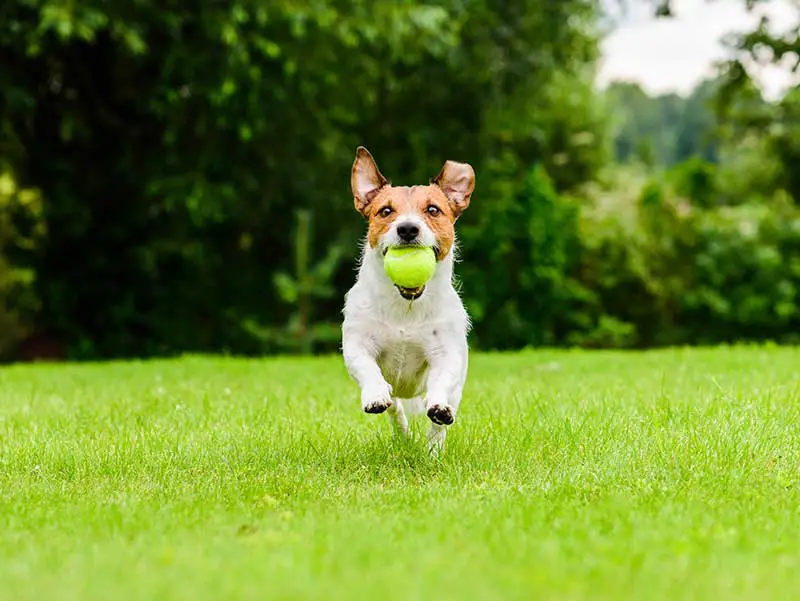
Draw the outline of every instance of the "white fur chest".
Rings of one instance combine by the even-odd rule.
[[[403,299],[382,271],[381,257],[377,253],[367,252],[363,258],[358,280],[347,295],[344,311],[343,336],[356,338],[369,348],[386,380],[392,387],[395,397],[410,398],[423,394],[431,358],[440,355],[445,347],[462,350],[466,355],[467,316],[459,297],[452,286],[452,258],[448,257],[429,283],[422,297],[413,301]]]
[[[405,332],[398,332],[377,342],[381,348],[377,356],[377,362],[386,380],[392,385],[395,396],[402,398],[410,398],[422,395],[429,367],[424,343]]]

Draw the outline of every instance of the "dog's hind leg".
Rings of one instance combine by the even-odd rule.
[[[447,432],[447,427],[439,424],[432,423],[429,429],[427,437],[428,449],[431,454],[439,455],[443,450]]]
[[[432,422],[429,428],[427,438],[429,451],[437,455],[441,454],[443,450],[449,424],[451,424],[460,404],[462,392],[462,386],[458,385],[454,393],[450,395],[449,402],[441,413],[428,411],[428,416]],[[447,421],[448,417],[450,421]]]
[[[428,444],[431,451],[441,452],[446,436],[446,428],[454,423],[461,399],[468,368],[468,349],[465,341],[458,343],[443,343],[428,354],[431,367],[427,380],[425,400],[426,404],[426,412],[431,424],[428,435]]]
[[[403,437],[408,437],[408,421],[404,409],[403,402],[399,399],[394,399],[392,405],[388,408],[387,413],[396,433],[397,434]]]

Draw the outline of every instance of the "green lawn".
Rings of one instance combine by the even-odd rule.
[[[356,387],[349,381],[339,358],[254,360],[191,358],[172,361],[61,366],[23,366],[0,369],[0,598],[11,600],[425,599],[637,599],[783,600],[800,596],[800,349],[743,348],[632,353],[539,352],[513,355],[474,355],[465,398],[442,460],[427,457],[422,439],[406,445],[394,441],[387,418],[361,414]],[[414,423],[420,437],[426,417]]]

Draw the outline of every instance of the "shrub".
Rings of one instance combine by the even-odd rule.
[[[650,180],[636,199],[619,195],[611,198],[595,196],[581,214],[581,256],[578,278],[582,287],[593,292],[596,303],[588,307],[592,328],[587,332],[573,332],[568,341],[585,346],[631,345],[646,346],[728,342],[769,339],[787,342],[799,339],[800,320],[800,212],[785,195],[768,200],[739,201],[732,207],[710,200],[697,207],[675,193],[673,186]]]
[[[29,189],[19,189],[15,180],[9,172],[3,171],[0,175],[0,358],[6,358],[22,338],[30,332],[30,323],[40,305],[34,289],[35,277],[34,271],[24,266],[22,259],[35,248],[44,233],[41,198],[37,190]]]
[[[777,200],[769,205],[752,203],[701,213],[694,222],[697,239],[693,282],[684,297],[684,310],[698,340],[704,342],[768,339],[783,341],[797,341],[800,330],[800,212],[786,201]]]
[[[719,202],[720,198],[717,192],[717,166],[698,157],[693,157],[675,166],[670,172],[669,176],[675,191],[678,195],[687,199],[695,206],[703,208],[710,208]]]
[[[462,250],[465,260],[459,271],[464,278],[464,290],[468,308],[473,318],[475,340],[481,346],[495,348],[512,348],[530,345],[553,345],[562,340],[573,327],[572,320],[581,318],[572,311],[575,305],[580,304],[584,291],[568,275],[578,249],[577,226],[579,207],[575,202],[557,194],[544,168],[538,165],[526,171],[516,172],[514,161],[507,158],[495,164],[487,178],[493,183],[491,191],[482,195],[493,199],[479,208],[478,225],[464,229]]]

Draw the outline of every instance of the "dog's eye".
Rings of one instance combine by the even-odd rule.
[[[382,217],[384,218],[389,216],[392,212],[392,208],[390,207],[385,207],[380,210],[378,214]]]
[[[431,205],[426,210],[429,215],[434,216],[434,217],[439,215],[441,211],[440,210],[439,208],[433,205]]]

